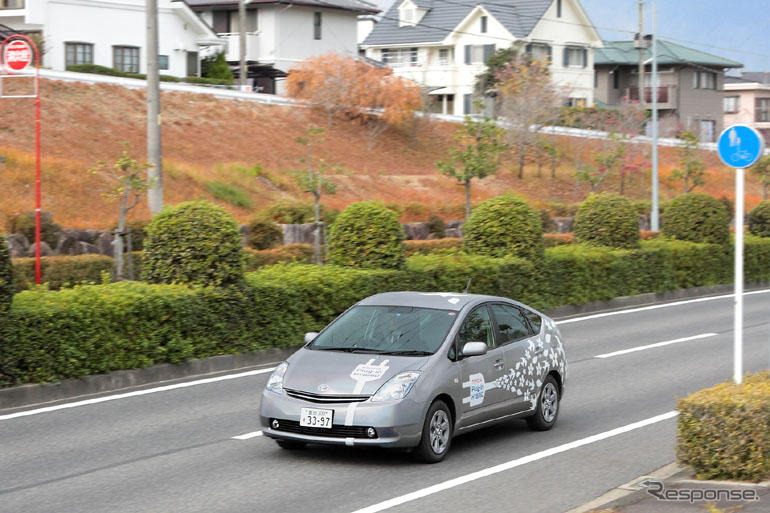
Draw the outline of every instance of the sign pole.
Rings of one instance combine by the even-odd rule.
[[[40,286],[41,280],[41,126],[40,103],[39,80],[39,72],[40,66],[39,53],[34,43],[30,41],[33,47],[36,58],[35,83],[35,135],[36,157],[36,170],[35,191],[36,197],[35,220],[36,224],[35,229],[36,235],[35,268],[36,284]]]
[[[744,215],[744,168],[736,168],[735,229],[734,296],[734,382],[741,385],[743,372],[742,368],[743,360],[743,299],[744,277],[743,267],[744,235],[743,219]]]

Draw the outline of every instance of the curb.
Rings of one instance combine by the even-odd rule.
[[[256,367],[282,361],[295,352],[300,346],[281,349],[273,348],[251,353],[215,356],[208,358],[191,360],[180,364],[160,364],[141,369],[121,370],[99,375],[94,375],[45,384],[30,384],[0,390],[0,410],[18,408],[75,398],[81,396],[97,394],[164,382]],[[668,302],[683,299],[725,294],[733,292],[733,285],[719,285],[684,289],[663,293],[651,293],[620,297],[605,301],[598,301],[575,306],[568,305],[546,310],[545,314],[558,320],[582,314],[616,310],[636,306],[641,306]],[[746,284],[745,291],[770,287],[770,283]]]
[[[81,378],[68,379],[57,383],[39,384],[31,384],[0,390],[0,410],[16,408],[57,401],[83,396],[115,391],[168,381],[232,371],[238,369],[247,370],[251,368],[280,362],[295,352],[299,347],[281,349],[273,348],[251,353],[217,356],[201,359],[195,359],[179,364],[159,364],[140,369],[114,371],[106,374],[85,376]]]

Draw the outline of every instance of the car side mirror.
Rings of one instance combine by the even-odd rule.
[[[461,352],[461,356],[465,357],[480,356],[484,355],[488,352],[488,347],[486,343],[482,342],[467,342],[463,347]]]
[[[318,332],[309,332],[305,334],[304,339],[304,343],[307,344],[311,343],[318,335]]]

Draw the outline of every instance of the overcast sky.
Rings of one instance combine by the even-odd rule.
[[[661,39],[667,37],[686,41],[673,41],[681,44],[744,63],[743,71],[770,71],[770,0],[657,0],[657,31]],[[579,0],[603,38],[607,40],[627,40],[633,37],[631,33],[638,30],[638,0]],[[652,2],[645,1],[646,18],[645,31],[651,31],[650,15]],[[628,32],[620,32],[612,29],[622,29]],[[711,45],[719,48],[704,46]]]

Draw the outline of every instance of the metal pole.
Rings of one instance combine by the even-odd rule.
[[[652,197],[651,220],[651,231],[660,231],[659,216],[659,207],[658,190],[659,186],[658,165],[658,130],[657,81],[658,77],[657,54],[656,17],[656,6],[654,2],[652,4]]]
[[[246,17],[245,0],[239,0],[239,60],[240,58],[239,67],[239,85],[242,92],[246,85],[247,74],[246,67],[246,33],[245,29]]]
[[[34,48],[36,57],[35,94],[35,136],[36,158],[36,171],[35,192],[36,196],[35,221],[36,222],[35,229],[36,244],[35,255],[35,276],[36,284],[40,286],[41,280],[41,125],[40,104],[39,81],[39,71],[40,65],[39,52],[35,44],[30,41],[29,42]]]
[[[147,170],[147,176],[150,183],[148,190],[148,204],[150,212],[153,216],[160,212],[163,206],[162,162],[161,151],[161,125],[159,75],[158,62],[158,17],[157,0],[147,0],[146,8],[147,82],[147,155],[150,166]]]
[[[644,28],[643,17],[643,0],[639,0],[638,5],[639,24],[638,41],[639,49],[638,78],[639,106],[643,107],[645,103],[644,92],[645,91],[644,86],[644,39],[643,32]]]
[[[743,319],[743,288],[744,284],[743,265],[744,236],[743,231],[744,191],[744,168],[736,168],[735,227],[735,251],[734,292],[735,296],[734,303],[734,380],[737,385],[742,383],[743,339],[742,335]]]

